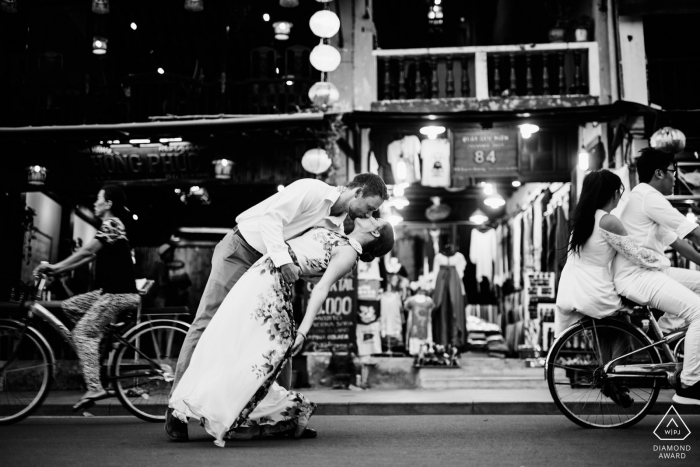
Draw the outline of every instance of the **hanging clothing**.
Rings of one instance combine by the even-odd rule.
[[[362,324],[356,324],[356,337],[359,356],[367,356],[373,354],[382,352],[381,341],[381,323],[378,321],[368,325]]]
[[[522,213],[515,215],[512,224],[512,261],[513,281],[516,288],[520,287],[522,278],[522,256],[521,241],[523,220],[522,219]]]
[[[383,335],[393,337],[402,341],[403,321],[401,313],[402,305],[401,297],[399,292],[391,291],[393,292],[384,292],[380,297],[381,321]]]
[[[451,187],[450,146],[449,140],[445,139],[424,139],[421,143],[421,157],[423,165],[423,170],[421,182],[422,186],[441,187]]]
[[[497,244],[495,259],[495,269],[493,282],[495,286],[502,286],[505,279],[504,259],[503,240],[503,229],[502,225],[498,225],[495,230],[496,240],[496,246]]]
[[[482,278],[485,278],[492,282],[494,273],[493,264],[495,260],[497,247],[496,233],[494,229],[490,229],[484,232],[482,232],[477,229],[472,229],[470,247],[470,261],[476,265],[476,276],[477,282],[481,282]]]
[[[418,157],[421,149],[420,141],[418,137],[411,135],[390,143],[387,149],[387,159],[391,167],[395,183],[414,183],[420,179],[419,161]]]
[[[443,345],[452,344],[459,347],[466,343],[466,326],[465,309],[460,284],[459,274],[454,266],[442,266],[439,271],[433,296],[435,304],[435,310],[432,315],[432,326],[434,343]]]
[[[454,266],[456,269],[460,279],[461,289],[463,295],[466,294],[463,282],[464,273],[467,265],[467,260],[461,252],[456,252],[451,256],[447,256],[443,253],[439,253],[435,256],[433,264],[433,273],[436,278],[441,266]]]
[[[434,306],[434,302],[430,297],[420,294],[408,298],[405,303],[405,307],[408,313],[406,339],[409,349],[409,354],[414,355],[418,354],[422,345],[433,341],[432,336],[432,329],[431,316]]]

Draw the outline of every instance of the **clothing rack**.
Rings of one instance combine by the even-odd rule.
[[[565,188],[570,188],[570,182],[554,182],[549,186],[542,190],[534,194],[531,194],[525,205],[518,211],[512,214],[500,218],[488,224],[495,228],[497,226],[506,223],[515,217],[529,209],[540,195],[546,190],[551,190],[553,199],[555,195],[556,195],[565,192]],[[552,185],[556,187],[553,191],[551,189]]]

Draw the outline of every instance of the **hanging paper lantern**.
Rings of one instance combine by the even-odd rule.
[[[318,107],[324,108],[334,105],[339,99],[339,92],[336,86],[329,82],[316,82],[309,90],[308,94],[311,101]]]
[[[320,174],[327,171],[331,167],[332,162],[326,151],[323,149],[316,148],[307,151],[302,158],[302,167],[307,171],[314,174]]]
[[[231,179],[232,169],[234,164],[233,161],[226,159],[219,159],[212,162],[215,169],[215,177],[218,179]]]
[[[4,12],[5,13],[17,13],[17,0],[0,0],[0,10]]]
[[[92,11],[97,14],[108,14],[110,11],[109,0],[93,0],[92,3]]]
[[[287,8],[291,8],[295,7],[299,5],[299,1],[297,0],[280,0],[280,6]]]
[[[686,138],[682,131],[669,127],[664,127],[654,133],[651,138],[650,143],[653,148],[674,154],[682,152],[686,144]]]
[[[331,72],[337,69],[341,61],[341,56],[338,50],[329,45],[323,44],[318,44],[312,51],[309,58],[313,67],[318,70],[324,72]]]
[[[28,167],[28,183],[32,185],[44,185],[46,179],[47,169],[44,167],[37,165]]]
[[[340,21],[338,16],[333,12],[329,10],[322,10],[317,12],[310,18],[309,25],[312,32],[317,36],[323,38],[329,38],[337,34],[340,28]]]
[[[275,33],[275,39],[280,40],[289,40],[289,35],[293,26],[292,22],[283,21],[273,23],[273,29]]]
[[[107,53],[108,40],[106,38],[98,36],[93,36],[92,50],[93,54],[99,55],[103,55]]]
[[[185,0],[184,8],[189,11],[196,12],[202,11],[204,6],[204,0]]]

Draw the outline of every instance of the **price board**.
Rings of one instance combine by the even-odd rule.
[[[469,183],[470,178],[479,177],[501,177],[518,176],[518,128],[498,128],[487,130],[454,130],[454,163],[452,173],[452,186],[463,186]]]
[[[315,320],[307,336],[304,351],[329,351],[331,347],[336,351],[348,351],[351,345],[355,343],[355,329],[357,318],[357,281],[356,268],[342,278],[332,286],[324,303],[316,316]],[[305,310],[313,288],[312,283],[305,283],[302,303]]]

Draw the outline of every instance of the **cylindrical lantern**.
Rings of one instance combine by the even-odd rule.
[[[17,13],[17,0],[0,0],[0,11],[7,13]]]
[[[317,12],[310,18],[309,25],[312,32],[317,36],[323,38],[329,38],[337,34],[340,28],[340,21],[337,15],[333,12],[329,10],[322,10]]]
[[[283,21],[279,21],[281,22],[276,22],[272,24],[275,34],[275,39],[280,40],[285,40],[289,39],[289,35],[293,26],[292,22]]]
[[[311,149],[306,152],[302,158],[302,167],[307,171],[314,174],[320,174],[326,171],[330,168],[332,161],[325,150],[317,148],[315,149]]]
[[[295,7],[299,5],[299,0],[280,0],[280,6],[287,8],[291,8]]]
[[[47,169],[44,167],[37,165],[32,166],[28,167],[28,183],[34,185],[44,185],[46,179]]]
[[[98,55],[102,55],[107,53],[108,41],[106,38],[98,36],[94,36],[92,46],[92,53]]]
[[[203,6],[204,0],[185,0],[184,8],[189,11],[196,12],[202,11],[204,6],[204,4]]]
[[[311,101],[317,106],[323,108],[331,106],[339,100],[339,92],[336,86],[329,82],[316,82],[309,90],[308,94]]]
[[[318,44],[312,51],[309,58],[313,67],[318,70],[324,72],[331,72],[337,69],[341,62],[341,56],[338,50],[329,45],[323,44]]]
[[[653,148],[674,154],[682,152],[686,144],[686,138],[682,131],[669,127],[664,127],[654,133],[651,138],[650,143]]]
[[[109,0],[92,0],[92,11],[97,14],[108,14],[110,11]]]
[[[233,161],[226,159],[219,159],[212,162],[215,168],[215,177],[218,179],[230,179],[233,166]]]

